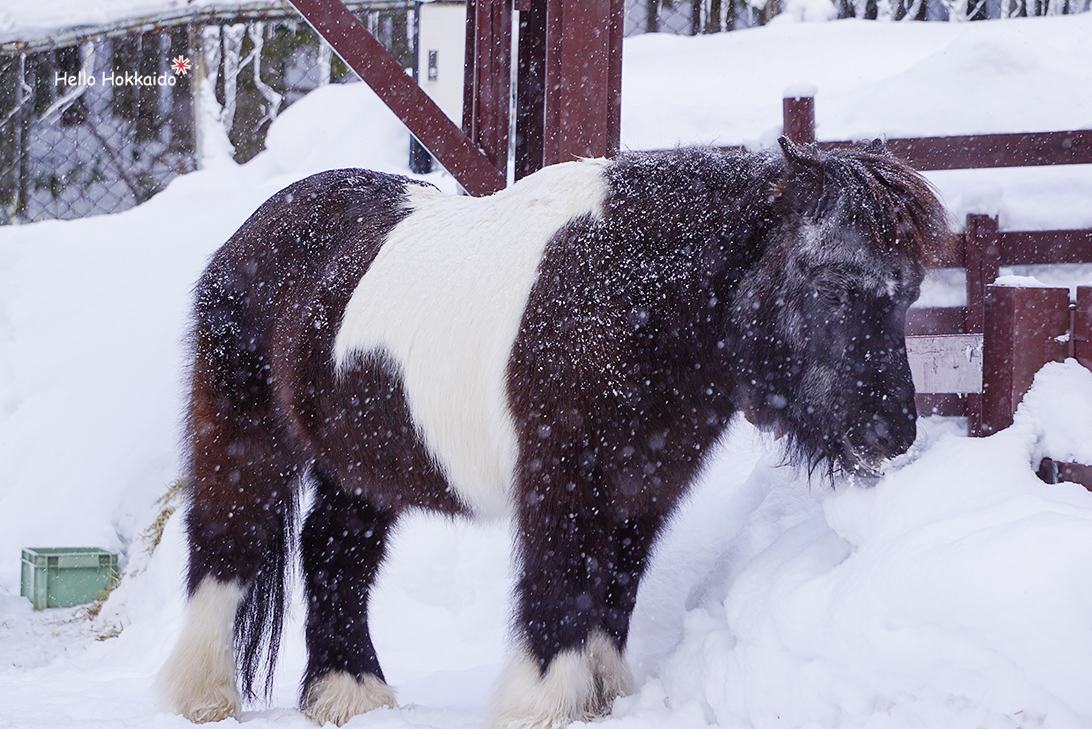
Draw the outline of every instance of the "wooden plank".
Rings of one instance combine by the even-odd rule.
[[[614,155],[619,148],[621,57],[620,3],[615,0],[547,0],[546,43],[546,91],[544,133],[544,164],[552,164],[582,157],[601,157]]]
[[[967,311],[966,307],[914,307],[909,310],[907,317],[907,334],[913,336],[967,334],[966,321]]]
[[[969,404],[968,403],[969,395],[950,393],[941,394],[923,393],[916,393],[916,407],[919,417],[939,416],[954,417],[963,417],[968,415]]]
[[[1092,263],[1092,228],[1081,230],[1061,230],[1004,232],[999,233],[1000,253],[1000,266],[1050,264]]]
[[[907,161],[918,170],[937,170],[968,169],[1069,164],[1092,164],[1092,130],[1066,131],[1034,133],[1019,133],[890,139],[886,140],[886,146],[894,155]],[[857,143],[843,142],[819,142],[820,149],[843,148]]]
[[[1080,484],[1092,492],[1092,466],[1076,463],[1058,463],[1059,481],[1070,482]]]
[[[815,142],[815,101],[813,97],[807,96],[794,97],[788,96],[783,99],[783,134],[789,139],[799,144],[810,144]]]
[[[527,2],[527,7],[516,4],[519,15],[518,64],[516,98],[515,161],[514,178],[518,180],[542,168],[544,159],[544,140],[546,64],[546,11],[545,6]]]
[[[505,177],[468,138],[420,88],[340,0],[291,0],[293,5],[313,28],[325,39],[344,62],[366,83],[403,122],[409,130],[456,179],[471,195],[484,195],[505,188]]]
[[[916,392],[920,393],[939,394],[966,394],[982,392],[982,364],[983,338],[981,334],[965,334],[937,336],[910,336],[906,338],[907,352]]]
[[[626,0],[610,0],[610,16],[608,32],[607,97],[605,140],[606,156],[615,156],[620,150],[621,128],[621,113],[622,101],[621,97],[623,62],[622,48],[623,48]]]
[[[470,102],[469,118],[464,107],[464,129],[472,141],[479,146],[496,170],[506,171],[508,158],[511,58],[512,0],[474,0],[467,6],[468,26],[473,25],[473,38],[469,38],[467,59],[470,81],[470,94],[464,93],[464,104]]]
[[[972,214],[967,216],[964,238],[964,256],[966,272],[967,304],[967,332],[984,332],[984,325],[986,287],[998,278],[1000,263],[1000,247],[997,219],[986,215]]]
[[[468,135],[474,123],[475,95],[474,84],[476,73],[475,65],[471,61],[472,57],[467,55],[466,51],[475,47],[477,13],[475,8],[477,0],[466,0],[466,11],[464,47],[464,70],[462,120],[462,130]]]
[[[617,153],[620,142],[622,50],[624,0],[517,0],[515,6],[520,12],[520,35],[518,52],[515,175],[518,179],[544,166],[583,157],[609,157]]]
[[[1058,462],[1049,458],[1045,458],[1041,461],[1037,476],[1046,483],[1053,484],[1064,482],[1069,482],[1079,484],[1092,492],[1092,466],[1078,463],[1066,462]]]

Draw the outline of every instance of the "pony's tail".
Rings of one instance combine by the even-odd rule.
[[[260,695],[269,700],[272,690],[288,597],[287,587],[290,583],[296,561],[298,521],[298,488],[290,487],[281,506],[278,524],[269,535],[265,559],[252,581],[248,592],[237,609],[234,628],[236,661],[239,668],[243,696],[250,701]]]

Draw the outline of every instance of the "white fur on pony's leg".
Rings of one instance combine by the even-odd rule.
[[[237,715],[240,705],[240,698],[236,683],[236,671],[233,647],[233,628],[237,607],[245,592],[237,582],[222,582],[206,576],[188,603],[184,627],[179,641],[158,676],[158,687],[169,707],[195,723],[213,722]]]
[[[595,631],[588,637],[584,653],[591,667],[595,684],[594,703],[588,707],[586,714],[589,718],[604,715],[610,711],[611,705],[615,698],[633,693],[635,689],[634,680],[630,669],[624,657],[617,649],[613,641],[601,631]]]
[[[391,687],[374,675],[366,675],[359,682],[352,674],[342,671],[331,671],[313,684],[308,691],[304,701],[305,712],[316,724],[323,725],[328,722],[341,726],[354,716],[381,707],[397,708],[395,693]]]
[[[554,657],[545,673],[541,675],[536,659],[524,648],[511,660],[502,677],[494,699],[492,729],[560,729],[575,720],[590,720],[607,712],[614,699],[631,691],[633,679],[625,660],[608,637],[597,631],[589,635],[584,648],[563,651]]]

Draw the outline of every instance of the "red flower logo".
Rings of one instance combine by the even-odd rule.
[[[184,56],[180,55],[171,61],[170,67],[176,75],[187,75],[192,68],[192,64],[190,60]]]

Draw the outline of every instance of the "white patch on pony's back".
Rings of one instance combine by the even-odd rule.
[[[507,401],[506,375],[509,358],[545,246],[556,231],[573,218],[587,214],[600,216],[607,188],[602,172],[607,160],[587,160],[548,167],[485,199],[447,195],[431,188],[408,186],[410,214],[393,229],[348,302],[334,345],[334,361],[340,372],[353,354],[388,357],[400,375],[418,435],[464,503],[483,516],[509,512],[509,493],[517,457],[517,437]]]
[[[173,710],[196,723],[213,722],[238,715],[240,698],[236,684],[233,632],[236,611],[244,592],[237,582],[222,582],[207,576],[200,584],[187,605],[185,621],[181,637],[158,676],[157,685],[163,698]]]
[[[560,729],[575,721],[590,721],[608,713],[614,698],[633,692],[633,678],[625,660],[608,637],[599,630],[589,635],[583,650],[571,649],[556,655],[544,674],[540,674],[538,663],[525,648],[511,659],[501,679],[493,700],[491,729]]]

